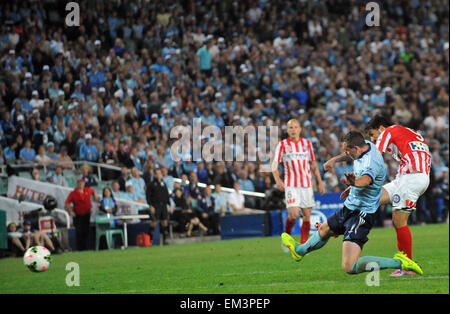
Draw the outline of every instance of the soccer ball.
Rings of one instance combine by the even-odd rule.
[[[40,272],[44,271],[49,268],[51,260],[50,251],[46,248],[42,246],[33,246],[28,249],[25,253],[23,259],[24,259],[24,263],[31,271],[36,272]]]

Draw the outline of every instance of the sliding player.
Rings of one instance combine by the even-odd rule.
[[[301,208],[303,220],[301,228],[301,239],[300,243],[305,243],[309,237],[310,227],[310,216],[312,208],[315,204],[311,172],[311,169],[317,181],[319,191],[322,195],[326,192],[314,155],[312,145],[310,141],[299,136],[302,129],[299,120],[292,119],[288,121],[287,128],[288,138],[280,141],[276,148],[274,160],[272,164],[272,172],[278,188],[285,191],[285,196],[288,212],[288,216],[286,220],[285,232],[291,234],[292,229],[299,215],[299,211]],[[282,162],[284,169],[284,182],[281,180],[278,165]]]
[[[342,209],[335,212],[305,244],[297,245],[292,237],[286,233],[282,233],[282,240],[285,246],[290,249],[293,260],[300,261],[306,254],[323,247],[331,236],[343,234],[342,269],[349,274],[354,274],[374,270],[369,263],[376,263],[379,269],[398,268],[405,270],[412,270],[423,275],[422,269],[402,252],[396,253],[393,258],[388,258],[373,256],[360,257],[363,246],[368,240],[367,236],[372,228],[375,214],[378,209],[384,181],[386,174],[383,157],[374,144],[364,140],[364,136],[360,132],[351,131],[344,137],[343,146],[345,153],[330,159],[332,164],[341,161],[345,158],[351,157],[353,161],[354,173],[346,173],[345,181],[350,187],[350,191]]]

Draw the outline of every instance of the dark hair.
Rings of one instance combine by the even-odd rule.
[[[112,189],[109,187],[104,187],[102,193],[102,197],[105,197],[105,191],[108,190],[109,190],[111,195],[109,196],[115,201],[112,193]]]
[[[103,205],[103,200],[105,196],[105,191],[108,190],[110,191],[110,197],[113,201],[116,207],[117,205],[117,204],[112,192],[112,189],[109,187],[104,187],[102,191],[102,196],[101,205]]]
[[[362,147],[366,144],[365,139],[362,133],[358,131],[350,131],[343,137],[342,141],[347,143],[348,147],[351,148],[356,147],[354,146]]]
[[[392,123],[389,118],[380,114],[379,114],[375,116],[366,124],[365,131],[368,132],[368,131],[373,129],[377,129],[381,126],[386,127],[388,127],[392,125]]]
[[[8,232],[11,232],[11,227],[13,224],[16,225],[17,228],[17,224],[14,222],[12,222],[8,224],[7,229]]]

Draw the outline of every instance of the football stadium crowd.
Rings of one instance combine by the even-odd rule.
[[[299,119],[303,128],[301,136],[310,139],[328,192],[337,192],[345,189],[339,179],[352,167],[343,163],[332,173],[323,173],[323,162],[340,152],[339,141],[346,132],[355,129],[363,130],[366,122],[377,113],[385,113],[394,122],[414,129],[424,136],[432,152],[432,179],[428,200],[448,193],[449,140],[448,50],[448,1],[382,1],[379,27],[368,27],[365,22],[365,2],[341,0],[317,1],[226,1],[222,0],[188,1],[76,1],[80,6],[80,26],[65,26],[65,2],[22,0],[0,2],[0,141],[3,163],[30,163],[55,166],[57,161],[90,161],[123,167],[122,174],[113,172],[108,179],[117,179],[118,190],[126,190],[128,180],[119,178],[135,167],[147,181],[152,179],[155,166],[166,169],[167,176],[233,188],[237,180],[242,190],[266,193],[274,189],[272,174],[258,171],[262,162],[219,162],[173,161],[169,148],[176,139],[170,137],[170,130],[177,125],[192,126],[195,118],[200,118],[203,126],[276,126],[280,128],[280,136],[285,136],[286,122],[292,118]],[[181,185],[185,197],[203,198],[203,190],[185,188]],[[267,203],[246,197],[246,206],[266,209]],[[395,177],[397,163],[386,157],[390,181]],[[419,220],[430,222],[440,219],[427,210]]]

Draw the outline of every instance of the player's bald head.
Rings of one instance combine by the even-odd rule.
[[[288,121],[287,124],[288,128],[290,126],[296,126],[300,127],[301,126],[299,121],[295,119],[292,119]]]
[[[287,132],[290,138],[294,140],[297,140],[301,132],[301,126],[299,121],[295,119],[292,119],[288,121],[287,126]]]

